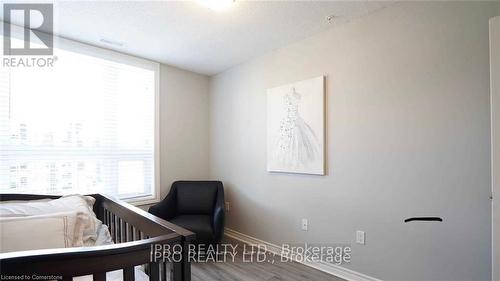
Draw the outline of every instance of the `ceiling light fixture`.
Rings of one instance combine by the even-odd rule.
[[[212,10],[217,11],[222,11],[227,10],[234,4],[235,0],[197,0],[197,2],[206,7]]]

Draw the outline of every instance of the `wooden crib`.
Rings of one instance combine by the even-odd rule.
[[[190,263],[188,257],[188,245],[195,237],[194,233],[177,226],[129,204],[100,194],[94,194],[89,196],[95,197],[94,211],[98,219],[108,226],[115,244],[102,246],[40,250],[4,253],[0,254],[0,274],[11,276],[58,276],[64,280],[69,280],[77,276],[92,275],[94,281],[106,280],[106,272],[123,269],[123,280],[128,281],[134,280],[134,267],[138,265],[146,265],[146,271],[151,281],[187,281],[191,280]],[[183,253],[171,262],[161,259],[155,261],[152,257],[152,251],[157,244],[180,248]],[[50,199],[56,199],[61,196],[45,195],[15,194],[0,194],[0,201]]]

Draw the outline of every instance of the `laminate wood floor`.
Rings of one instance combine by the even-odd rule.
[[[249,262],[248,254],[245,259],[242,254],[243,250],[243,244],[234,240],[227,240],[222,243],[228,243],[237,246],[237,254],[235,258],[225,262],[203,262],[193,263],[191,268],[193,281],[275,281],[279,280],[302,281],[345,281],[345,280],[295,262],[281,262],[279,258],[274,258],[275,262]]]

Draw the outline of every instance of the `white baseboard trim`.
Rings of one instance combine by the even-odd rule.
[[[322,262],[313,262],[295,261],[297,262],[324,272],[344,279],[348,281],[382,281],[382,280],[351,270],[344,267],[328,263]],[[281,255],[282,250],[280,246],[273,244],[228,228],[225,228],[225,235],[229,237],[250,245],[265,245],[267,250],[272,253],[277,255]]]

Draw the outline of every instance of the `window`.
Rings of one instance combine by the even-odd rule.
[[[58,39],[54,54],[57,58],[53,67],[0,67],[0,193],[40,193],[44,194],[103,193],[133,202],[150,203],[158,200],[158,161],[157,157],[158,115],[157,103],[159,87],[159,64],[63,39]]]

